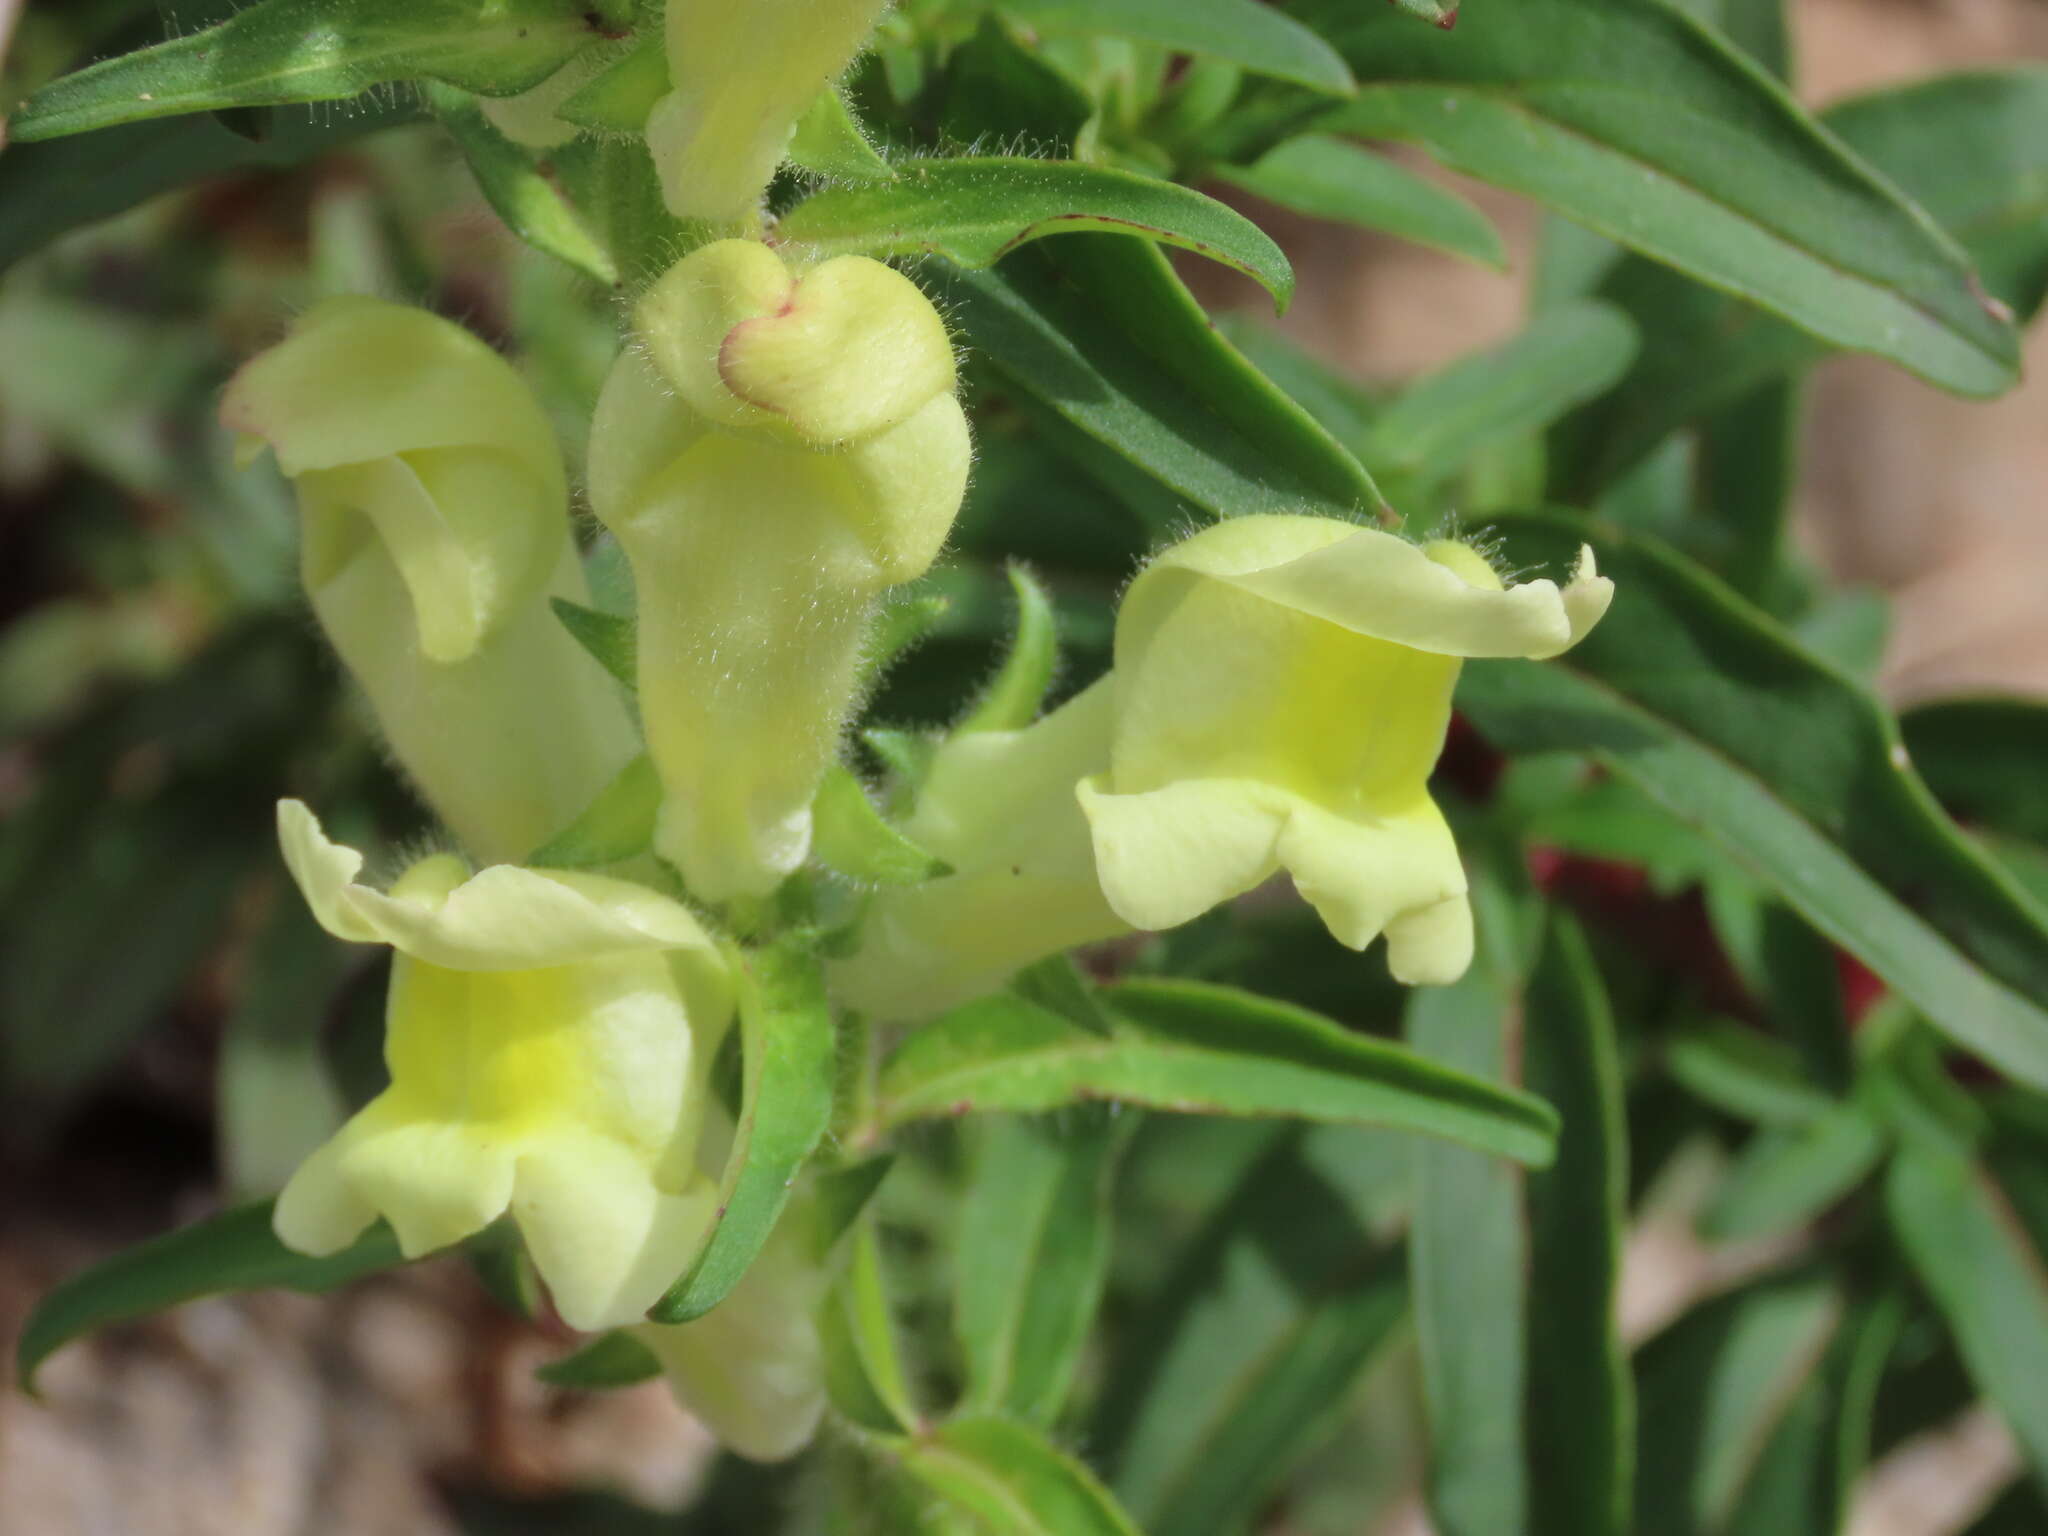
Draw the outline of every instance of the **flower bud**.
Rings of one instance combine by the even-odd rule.
[[[832,969],[833,994],[848,1006],[883,1020],[922,1018],[996,988],[1010,975],[1046,955],[1129,931],[1104,898],[1097,879],[1090,829],[1077,801],[1077,784],[1107,768],[1115,695],[1107,678],[1024,730],[959,734],[939,748],[904,833],[955,871],[920,885],[878,891],[867,912],[859,951]]]
[[[886,0],[667,0],[664,39],[673,91],[656,103],[645,130],[669,210],[678,217],[732,224],[750,216],[783,158],[793,127],[812,99],[847,67],[884,9]]]
[[[599,403],[590,448],[591,502],[632,562],[639,603],[639,690],[648,748],[665,790],[655,844],[701,899],[720,900],[770,891],[808,853],[811,803],[857,692],[862,649],[877,596],[890,585],[919,576],[939,553],[963,495],[971,452],[942,323],[917,287],[879,263],[847,257],[792,273],[779,254],[754,242],[721,241],[695,251],[659,282],[637,311],[643,351],[629,349],[614,368]]]
[[[509,1211],[564,1321],[586,1331],[636,1322],[684,1268],[716,1216],[717,1187],[697,1166],[710,1060],[732,1011],[732,985],[721,955],[684,908],[653,892],[607,877],[496,866],[473,876],[461,859],[443,853],[416,863],[385,895],[353,882],[362,857],[328,841],[305,806],[289,800],[278,808],[287,862],[321,925],[345,940],[394,944],[385,1052],[391,1083],[297,1170],[276,1203],[274,1227],[286,1246],[315,1256],[341,1251],[380,1215],[390,1222],[408,1258],[463,1240]]]
[[[1081,786],[1104,894],[1120,916],[1139,928],[1170,928],[1286,869],[1338,940],[1360,950],[1384,931],[1393,975],[1408,983],[1449,983],[1469,964],[1473,939],[1464,874],[1449,830],[1426,788],[1449,724],[1452,693],[1464,657],[1552,657],[1577,641],[1604,613],[1613,592],[1586,552],[1564,590],[1546,579],[1506,588],[1478,552],[1450,541],[1419,548],[1390,534],[1308,516],[1247,516],[1208,529],[1166,552],[1140,575],[1124,597],[1115,635],[1115,715],[1108,771]]]
[[[458,839],[486,860],[521,858],[572,820],[634,753],[633,728],[614,687],[549,612],[549,597],[588,597],[568,525],[566,484],[555,439],[544,415],[510,365],[468,332],[427,312],[366,297],[328,299],[303,316],[286,340],[245,365],[229,383],[222,421],[242,434],[245,459],[267,442],[296,489],[302,514],[302,577],[323,630],[367,696],[400,763]]]

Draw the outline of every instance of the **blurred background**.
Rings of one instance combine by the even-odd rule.
[[[276,866],[271,807],[284,792],[312,799],[341,839],[397,847],[425,830],[364,729],[295,591],[295,513],[268,462],[241,474],[212,410],[226,375],[319,295],[364,290],[424,302],[508,346],[559,422],[572,460],[613,346],[612,298],[507,237],[436,127],[419,123],[360,138],[301,168],[254,168],[170,195],[13,262],[0,277],[0,1341],[10,1341],[32,1299],[62,1275],[237,1196],[267,1193],[340,1119],[349,1085],[373,1073],[382,974],[314,928]],[[45,1367],[43,1402],[0,1393],[0,1533],[397,1533],[678,1530],[670,1511],[715,1485],[689,1529],[749,1531],[749,1473],[720,1461],[657,1384],[602,1396],[555,1391],[531,1374],[563,1341],[494,1304],[470,1268],[443,1260],[382,1277],[335,1299],[276,1295],[208,1302],[68,1348]],[[1822,570],[1854,598],[1839,622],[1894,702],[1989,691],[2048,697],[2048,332],[2035,329],[2028,386],[1991,405],[1957,402],[1876,363],[1840,359],[1821,368],[1809,398],[1798,533]],[[1404,379],[1510,336],[1522,315],[1541,220],[1501,193],[1462,185],[1507,233],[1513,260],[1504,274],[1231,196],[1288,247],[1302,286],[1282,329],[1323,365],[1370,386]],[[1959,66],[2048,58],[2048,7],[2035,0],[1791,0],[1801,94],[1813,103]],[[1003,618],[981,558],[1014,551],[1055,567],[1082,542],[1134,540],[1090,486],[1037,476],[1029,548],[999,511],[1019,491],[1003,460],[1029,449],[985,427],[983,478],[962,521],[955,616],[877,704],[892,719],[930,718],[986,667]],[[1362,1386],[1355,1415],[1270,1527],[1302,1536],[1416,1532],[1413,1360],[1395,1348]],[[1901,1441],[1876,1467],[1857,1509],[1856,1536],[1928,1536],[1964,1529],[2019,1469],[2002,1429],[1966,1408]],[[0,0],[0,101],[158,25],[153,7],[116,0]],[[1700,1244],[1680,1191],[1633,1235],[1624,1304],[1634,1337],[1770,1256]],[[1176,1182],[1170,1129],[1139,1150],[1133,1186],[1165,1224],[1204,1196]],[[1104,648],[1111,588],[1078,573],[1061,584],[1078,671]],[[1211,306],[1260,325],[1257,292],[1208,266],[1185,274]]]

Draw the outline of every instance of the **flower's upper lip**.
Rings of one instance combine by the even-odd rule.
[[[308,806],[288,798],[278,806],[279,834],[286,862],[318,921],[331,933],[351,942],[386,943],[415,958],[454,970],[522,970],[576,963],[632,951],[693,950],[717,961],[717,946],[687,909],[669,898],[628,881],[574,871],[539,871],[511,865],[493,865],[459,885],[440,903],[389,896],[356,882],[362,854],[327,839]]]

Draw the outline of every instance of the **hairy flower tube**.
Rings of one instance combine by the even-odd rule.
[[[329,841],[306,806],[287,799],[278,808],[284,858],[315,916],[328,931],[348,941],[394,946],[385,1053],[391,1083],[295,1172],[276,1203],[274,1227],[287,1247],[317,1256],[342,1250],[379,1216],[388,1220],[408,1258],[460,1241],[510,1211],[562,1318],[588,1331],[636,1322],[684,1268],[714,1219],[718,1189],[697,1167],[709,1061],[734,1007],[730,977],[721,954],[684,907],[636,884],[601,876],[496,865],[473,875],[455,855],[434,855],[411,866],[386,895],[356,882],[362,856]]]
[[[743,1277],[717,1308],[700,1318],[682,1325],[642,1324],[633,1333],[657,1356],[675,1398],[733,1452],[758,1461],[781,1461],[803,1449],[815,1433],[826,1402],[824,1346],[816,1317],[830,1278],[811,1247],[812,1209],[802,1198],[794,1200]]]
[[[284,341],[246,364],[228,385],[221,419],[242,435],[245,457],[268,443],[296,489],[302,516],[302,578],[323,630],[366,695],[399,763],[460,842],[486,862],[519,860],[572,820],[637,751],[631,722],[616,689],[549,611],[549,597],[588,598],[568,522],[566,484],[555,435],[513,367],[470,333],[422,310],[374,299],[344,296],[313,307]]]
[[[924,572],[942,547],[965,488],[971,453],[966,421],[955,398],[951,343],[934,308],[910,280],[868,258],[842,257],[803,269],[758,242],[731,240],[706,245],[677,263],[638,305],[636,346],[620,357],[598,403],[589,456],[592,505],[630,557],[639,603],[639,689],[647,746],[665,792],[654,844],[701,899],[765,894],[803,861],[809,848],[811,804],[856,695],[863,647],[879,594]]]
[[[1115,703],[1113,680],[1105,679],[1026,729],[956,734],[939,749],[903,832],[955,872],[917,886],[888,888],[877,893],[864,919],[861,949],[831,972],[835,995],[847,1005],[881,1019],[919,1018],[993,989],[1012,973],[1051,953],[1125,932],[1129,926],[1107,903],[1098,882],[1090,830],[1076,797],[1076,784],[1107,769]]]
[[[730,224],[749,218],[783,158],[793,127],[812,99],[847,67],[885,8],[886,0],[668,0],[665,13],[665,48],[673,90],[656,104],[644,129],[668,207],[676,216]]]
[[[1478,551],[1450,540],[1419,547],[1390,534],[1311,516],[1239,517],[1208,529],[1163,553],[1134,580],[1118,614],[1114,646],[1115,707],[1108,770],[1083,782],[1079,799],[1092,828],[1097,870],[1110,906],[1136,928],[1170,928],[1285,869],[1340,943],[1361,950],[1384,931],[1392,974],[1411,985],[1449,983],[1469,965],[1474,940],[1465,878],[1451,834],[1426,785],[1448,729],[1453,689],[1464,657],[1551,657],[1573,645],[1606,611],[1612,584],[1595,574],[1589,549],[1564,589],[1546,579],[1506,587]]]

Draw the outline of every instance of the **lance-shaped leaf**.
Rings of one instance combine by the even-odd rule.
[[[1230,267],[1264,285],[1283,310],[1293,291],[1293,273],[1279,247],[1245,216],[1191,189],[1126,171],[1076,162],[1006,156],[908,161],[892,179],[820,190],[778,222],[777,237],[827,255],[858,254],[879,258],[936,253],[968,269],[988,267],[1023,244],[1053,235],[1104,231],[1135,236],[1186,249]]]
[[[1804,1127],[1760,1131],[1743,1150],[1700,1218],[1701,1233],[1714,1241],[1734,1241],[1791,1229],[1812,1219],[1856,1188],[1876,1167],[1886,1148],[1885,1134],[1859,1106],[1844,1103]]]
[[[973,1180],[965,1197],[954,1260],[955,1286],[954,1324],[967,1374],[962,1406],[1049,1427],[1062,1409],[1107,1276],[1111,1227],[1109,1187],[1131,1117],[1119,1121],[1100,1109],[1090,1115],[1052,1119],[993,1116],[981,1123]]]
[[[1638,347],[1634,325],[1614,306],[1582,300],[1544,309],[1511,341],[1460,360],[1410,385],[1382,407],[1360,448],[1362,456],[1399,505],[1467,466],[1482,451],[1539,430],[1579,403],[1599,395],[1625,372]]]
[[[1042,585],[1023,567],[1012,562],[1006,572],[1017,603],[1017,617],[1010,645],[1001,667],[957,730],[966,732],[1022,729],[1035,719],[1051,685],[1058,662],[1058,626],[1052,602]]]
[[[1618,1298],[1628,1182],[1624,1091],[1613,1017],[1585,940],[1568,916],[1555,913],[1524,1000],[1525,1081],[1559,1108],[1563,1123],[1556,1163],[1527,1181],[1530,1207],[1529,1355],[1530,1530],[1536,1536],[1621,1536],[1631,1528],[1636,1403],[1619,1327]]]
[[[1320,34],[1280,11],[1249,0],[1207,0],[1191,5],[1178,0],[1001,0],[1001,8],[1042,34],[1091,33],[1125,37],[1162,46],[1173,51],[1228,61],[1252,72],[1334,94],[1349,94],[1355,84],[1342,58]]]
[[[60,137],[148,119],[231,108],[345,99],[389,81],[426,78],[492,97],[512,95],[536,85],[597,36],[592,8],[578,0],[358,0],[341,10],[323,0],[262,0],[215,26],[112,58],[52,82],[39,91],[9,121],[10,136],[21,143]]]
[[[1128,981],[1097,994],[1116,1022],[1106,1036],[1013,995],[997,995],[959,1008],[911,1034],[882,1067],[879,1111],[886,1124],[980,1110],[1041,1112],[1091,1100],[1111,1100],[1182,1113],[1271,1116],[1388,1127],[1441,1136],[1527,1162],[1547,1161],[1557,1125],[1547,1106],[1526,1094],[1447,1069],[1400,1047],[1347,1031],[1324,1017],[1231,988],[1182,982]]]
[[[1000,1417],[970,1416],[951,1420],[900,1448],[900,1467],[970,1529],[994,1536],[1140,1536],[1111,1494],[1083,1464],[1059,1451],[1035,1429]]]
[[[313,1259],[285,1248],[272,1230],[270,1201],[244,1206],[146,1242],[61,1283],[42,1298],[24,1324],[16,1349],[17,1378],[25,1391],[32,1391],[36,1368],[61,1345],[99,1329],[133,1320],[209,1295],[265,1289],[320,1293],[403,1262],[393,1233],[380,1222],[344,1253]]]
[[[1771,1472],[1765,1455],[1821,1363],[1840,1318],[1840,1302],[1831,1283],[1821,1276],[1794,1276],[1769,1280],[1710,1302],[1683,1317],[1642,1349],[1636,1362],[1641,1404],[1641,1447],[1638,1465],[1638,1529],[1678,1536],[1739,1535],[1756,1527],[1732,1523],[1761,1476]]]
[[[2039,1479],[2048,1479],[2048,1268],[2001,1189],[1961,1147],[1918,1136],[1906,1141],[1893,1161],[1886,1186],[1886,1206],[1894,1234],[1952,1330],[1972,1378],[2005,1419]]]
[[[1508,260],[1500,235],[1488,217],[1469,202],[1388,157],[1334,136],[1307,134],[1285,141],[1248,166],[1216,166],[1214,176],[1291,210],[1313,217],[1388,233],[1504,271]]]
[[[1593,634],[1567,657],[1539,666],[1479,662],[1467,667],[1459,699],[1485,734],[1506,750],[1590,749],[1685,821],[1709,833],[1837,944],[1857,955],[1948,1035],[2029,1084],[2048,1085],[2048,1014],[2035,999],[2048,997],[2048,932],[2040,907],[1950,823],[1918,780],[1889,718],[1859,685],[1803,651],[1769,620],[1704,573],[1649,539],[1546,513],[1502,519],[1500,526],[1528,536],[1515,553],[1562,565],[1587,535],[1623,597]]]
[[[737,1123],[721,1185],[719,1216],[700,1253],[649,1315],[661,1323],[687,1323],[714,1308],[736,1284],[768,1238],[787,1201],[791,1185],[825,1133],[832,1112],[836,1039],[817,959],[807,935],[796,934],[745,956],[739,1007],[743,1076]]]
[[[1308,511],[1346,517],[1381,508],[1383,500],[1365,469],[1317,422],[1248,363],[1215,329],[1159,251],[1144,241],[1089,234],[1045,243],[1011,256],[996,271],[944,273],[941,292],[975,352],[995,369],[1019,402],[1045,427],[1051,444],[1132,503],[1159,535],[1180,531],[1189,511],[1220,518],[1251,512]]]
[[[1523,1417],[1527,1315],[1528,1234],[1522,1208],[1522,1179],[1512,1166],[1468,1149],[1428,1141],[1415,1146],[1415,1195],[1408,1250],[1410,1279],[1429,1429],[1428,1502],[1434,1526],[1444,1536],[1478,1536],[1524,1529],[1528,1496]],[[1405,1014],[1406,1038],[1420,1055],[1474,1075],[1507,1083],[1520,1055],[1522,1017],[1518,984],[1479,965],[1452,987],[1416,989]]]
[[[1357,98],[1316,123],[1320,129],[1419,142],[1450,167],[1534,198],[1634,249],[1776,312],[1835,346],[1882,355],[1949,390],[1994,395],[2015,382],[2018,356],[2016,333],[1983,299],[1964,253],[1936,224],[1802,112],[1776,81],[1670,0],[1472,0],[1455,33],[1437,33],[1349,0],[1303,0],[1294,11],[1333,39],[1365,86]]]
[[[418,104],[409,99],[366,102],[345,112],[255,108],[254,135],[230,129],[217,115],[200,114],[161,124],[131,125],[78,137],[38,143],[11,142],[0,157],[0,205],[8,210],[0,225],[0,271],[70,230],[121,214],[152,197],[203,178],[242,170],[288,168],[380,130],[418,120]]]
[[[829,769],[812,806],[814,856],[828,868],[857,881],[880,884],[915,885],[952,872],[949,865],[920,847],[881,815],[858,777],[841,765]]]
[[[1822,124],[1904,190],[1962,244],[1985,291],[2024,320],[2035,314],[2048,290],[2048,203],[2039,192],[2048,168],[2048,68],[2024,66],[1954,74],[1853,98],[1822,115]],[[1826,354],[1822,342],[1722,293],[1701,288],[1647,261],[1631,260],[1616,269],[1600,292],[1629,311],[1650,338],[1630,374],[1607,400],[1576,423],[1558,468],[1558,485],[1580,499],[1638,461],[1674,429],[1740,397],[1760,383],[1804,370]]]
[[[1176,1536],[1231,1536],[1245,1531],[1296,1460],[1312,1451],[1405,1315],[1405,1289],[1399,1257],[1374,1242],[1382,1214],[1371,1198],[1401,1184],[1402,1148],[1379,1138],[1328,1129],[1286,1136],[1252,1166],[1153,1294],[1106,1375],[1110,1386],[1089,1440],[1092,1452],[1110,1469],[1112,1485],[1146,1529]]]
[[[620,275],[615,262],[571,202],[558,178],[548,175],[531,151],[507,137],[484,113],[477,97],[446,86],[434,86],[426,93],[438,119],[457,141],[486,200],[514,234],[536,249],[553,256],[603,284],[615,283]]]
[[[900,1434],[916,1428],[920,1418],[913,1406],[895,1333],[874,1221],[868,1219],[857,1226],[845,1265],[819,1312],[828,1397],[837,1411],[859,1426],[881,1434]]]

